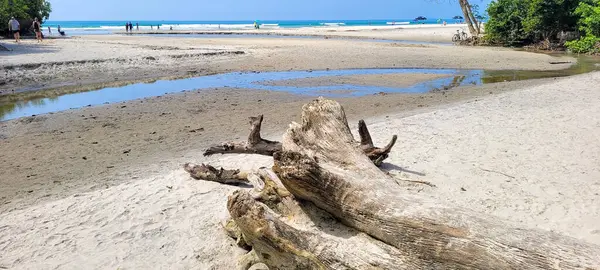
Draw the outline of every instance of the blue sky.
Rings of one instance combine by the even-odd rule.
[[[450,18],[461,13],[459,6],[455,0],[305,0],[299,1],[289,0],[156,0],[49,0],[54,9],[49,20],[217,20],[281,20],[358,19],[411,19],[421,15],[430,18]],[[491,0],[471,0],[473,4],[487,5]]]

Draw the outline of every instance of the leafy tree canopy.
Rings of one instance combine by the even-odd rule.
[[[0,32],[6,32],[8,29],[8,22],[10,18],[14,16],[18,20],[20,21],[23,26],[22,28],[29,24],[36,17],[42,21],[47,20],[51,12],[51,4],[46,0],[0,0]]]

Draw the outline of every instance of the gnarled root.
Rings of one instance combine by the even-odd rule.
[[[271,269],[416,269],[413,264],[405,262],[404,257],[408,255],[393,247],[387,245],[368,236],[338,224],[330,218],[325,219],[314,212],[322,212],[309,204],[302,207],[296,204],[293,216],[282,215],[264,204],[256,200],[247,191],[237,190],[228,199],[228,209],[233,218],[245,235],[246,239],[256,253],[257,257]]]
[[[250,117],[251,129],[247,142],[230,142],[208,148],[204,153],[204,156],[210,156],[216,154],[257,154],[270,156],[282,150],[282,144],[279,142],[262,139],[260,132],[263,119],[263,115],[259,115],[258,117]],[[360,146],[364,153],[373,161],[376,166],[380,166],[383,161],[387,158],[397,139],[395,134],[389,144],[383,148],[381,148],[374,146],[372,139],[364,120],[359,120],[359,133],[361,140]]]

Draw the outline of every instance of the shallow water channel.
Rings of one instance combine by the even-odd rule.
[[[227,87],[277,91],[282,91],[295,94],[314,96],[339,97],[372,95],[380,92],[393,93],[421,93],[467,85],[479,85],[498,82],[567,76],[585,73],[600,69],[600,59],[588,57],[581,57],[577,64],[566,70],[546,71],[505,71],[407,68],[389,69],[362,69],[303,71],[229,73],[173,80],[161,80],[150,83],[139,83],[118,87],[110,87],[92,91],[50,96],[18,99],[2,103],[4,99],[0,98],[0,122],[21,117],[43,114],[71,109],[110,103],[114,103],[190,90]],[[368,74],[412,74],[410,73],[447,74],[448,77],[418,83],[408,87],[389,87],[342,84],[323,86],[300,87],[294,86],[270,86],[263,84],[268,81],[273,81],[332,76],[363,75]]]

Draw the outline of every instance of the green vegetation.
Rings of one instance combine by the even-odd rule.
[[[600,0],[498,0],[491,3],[487,10],[490,19],[485,25],[485,40],[492,44],[510,46],[521,46],[532,45],[542,49],[552,49],[558,47],[566,47],[576,53],[600,53]]]
[[[487,10],[489,16],[489,20],[485,25],[485,40],[493,44],[512,45],[523,44],[528,39],[523,22],[526,17],[526,1],[520,0],[500,0],[491,3]]]
[[[6,34],[8,29],[8,21],[13,15],[21,24],[23,29],[28,29],[35,16],[42,21],[48,19],[51,11],[51,4],[46,0],[0,0],[0,33]]]
[[[499,0],[491,3],[488,8],[489,20],[485,26],[486,34],[486,40],[494,44],[509,45],[527,45],[549,40],[551,41],[556,38],[559,33],[575,31],[578,17],[574,12],[580,0]]]
[[[577,40],[571,41],[566,42],[565,45],[568,49],[574,53],[600,54],[600,38],[596,37],[597,36],[588,35]]]
[[[600,0],[594,0],[592,1],[584,1],[580,3],[575,12],[580,18],[577,24],[578,28],[584,36],[578,40],[570,41],[565,44],[568,49],[575,53],[581,53],[600,54]]]

